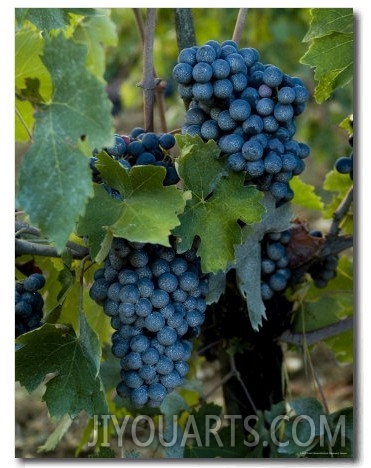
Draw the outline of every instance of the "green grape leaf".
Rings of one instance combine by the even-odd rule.
[[[212,403],[205,403],[197,410],[193,410],[188,418],[184,432],[185,436],[189,435],[192,441],[185,446],[184,455],[185,458],[205,458],[209,459],[216,458],[244,458],[246,455],[246,447],[243,442],[244,440],[242,434],[236,430],[235,425],[225,427],[221,427],[222,418],[221,417],[221,407]]]
[[[35,127],[33,143],[22,161],[19,178],[17,205],[27,212],[32,223],[41,229],[44,235],[54,242],[58,252],[62,251],[69,236],[74,229],[77,219],[84,211],[89,197],[93,194],[90,169],[86,158],[77,146],[81,136],[87,136],[93,146],[102,147],[111,142],[113,134],[111,112],[111,104],[105,92],[104,85],[85,70],[86,47],[67,39],[62,35],[45,40],[44,54],[42,60],[52,77],[53,87],[53,94],[51,102],[42,106],[35,116]]]
[[[353,115],[351,114],[344,119],[340,122],[339,127],[347,131],[349,135],[352,135],[353,133]]]
[[[26,28],[17,32],[15,36],[15,89],[17,95],[22,96],[22,92],[27,86],[26,80],[30,78],[38,79],[39,83],[39,87],[38,91],[42,99],[40,102],[48,101],[52,94],[52,83],[51,74],[42,60],[41,56],[45,42],[37,30]]]
[[[110,196],[104,188],[103,185],[98,184],[94,184],[94,194],[93,198],[89,199],[84,215],[79,220],[76,233],[81,236],[85,236],[89,238],[89,243],[91,251],[91,258],[96,259],[102,248],[102,244],[105,238],[107,228],[116,222],[120,215],[122,208],[120,201]]]
[[[322,211],[324,206],[324,205],[321,199],[315,192],[315,187],[302,181],[299,177],[294,177],[290,183],[291,188],[294,193],[294,197],[292,201],[293,204],[309,209]]]
[[[97,337],[89,326],[83,314],[80,315],[80,333],[78,337],[69,325],[58,325],[45,324],[40,328],[19,337],[15,342],[21,346],[16,352],[15,362],[16,366],[16,380],[30,392],[34,390],[48,377],[46,388],[43,399],[47,404],[50,416],[60,418],[68,413],[72,418],[85,410],[89,416],[108,413],[108,408],[99,372],[101,349]]]
[[[352,185],[352,182],[347,174],[341,174],[335,170],[331,170],[326,176],[323,186],[324,189],[331,192],[338,192],[342,198],[344,196]]]
[[[326,415],[320,402],[313,398],[303,398],[291,401],[290,405],[295,414],[285,423],[284,430],[285,434],[281,445],[278,449],[278,454],[291,455],[322,458],[326,457],[337,458],[345,458],[352,457],[353,433],[353,409],[348,407],[331,414]]]
[[[262,324],[262,320],[266,318],[265,311],[265,306],[261,297],[261,248],[260,243],[266,232],[280,232],[289,228],[292,215],[290,204],[284,204],[276,209],[275,200],[268,192],[261,201],[266,210],[261,222],[244,228],[245,243],[236,247],[236,271],[238,287],[241,293],[246,299],[249,317],[253,329],[257,331]]]
[[[318,82],[315,92],[316,101],[320,103],[329,98],[334,90],[338,88],[346,85],[353,79],[353,34],[349,33],[345,34],[336,32],[313,40],[308,50],[300,60],[300,62],[315,68],[315,78]]]
[[[105,69],[105,47],[110,46],[116,46],[117,40],[116,26],[110,19],[107,13],[103,10],[97,10],[97,15],[84,17],[83,21],[78,22],[73,35],[75,40],[88,46],[88,52],[86,65],[88,70],[94,75],[100,77],[104,75]]]
[[[302,42],[308,42],[313,39],[319,38],[334,32],[345,33],[353,33],[353,9],[349,8],[312,8],[310,11],[311,17],[309,29]]]
[[[46,441],[38,448],[38,453],[42,452],[46,452],[53,451],[57,447],[59,443],[70,427],[74,420],[68,415],[64,415],[58,423],[56,427],[53,431],[48,437]]]
[[[25,142],[29,140],[32,133],[34,123],[33,112],[34,114],[34,109],[31,103],[25,100],[21,100],[16,97],[15,104],[15,140],[21,142]]]
[[[353,315],[353,303],[354,299],[353,288],[353,266],[351,260],[344,255],[339,260],[336,277],[327,283],[326,288],[320,289],[316,288],[313,283],[306,284],[296,292],[296,296],[300,304],[298,311],[295,316],[292,326],[292,330],[300,333],[313,331],[336,323],[340,320]]]
[[[192,193],[192,198],[188,200],[184,212],[180,217],[181,225],[174,230],[174,234],[179,237],[178,248],[182,251],[188,250],[192,245],[194,239],[197,235],[201,240],[198,252],[201,259],[201,267],[203,271],[216,273],[220,270],[225,270],[229,263],[235,263],[235,255],[234,246],[242,243],[242,231],[238,223],[239,219],[247,224],[259,223],[265,208],[260,203],[263,194],[251,186],[244,186],[244,174],[231,173],[225,176],[225,164],[215,157],[220,153],[215,142],[211,140],[206,144],[200,139],[190,138],[191,144],[183,145],[181,155],[178,159],[178,172],[184,184],[184,188]]]
[[[108,229],[109,233],[116,237],[122,237],[130,241],[146,242],[170,246],[169,237],[172,229],[180,224],[178,215],[183,211],[185,204],[184,193],[175,186],[163,186],[166,173],[165,168],[152,166],[135,166],[128,172],[116,161],[109,157],[105,152],[98,155],[99,161],[97,166],[104,181],[111,187],[119,191],[124,200],[120,202],[121,210],[118,218]]]
[[[325,414],[321,403],[316,399],[311,397],[309,398],[303,398],[290,401],[290,408],[295,412],[296,417],[286,422],[284,430],[285,434],[287,440],[278,449],[278,453],[287,454],[296,454],[304,452],[303,451],[302,441],[309,441],[308,445],[304,447],[307,452],[319,443],[318,437],[323,433],[323,426],[321,423],[321,418]],[[298,416],[304,416],[299,425],[297,424]]]
[[[48,32],[55,29],[65,29],[70,24],[71,20],[70,13],[85,15],[89,15],[96,14],[94,9],[90,8],[83,9],[79,8],[27,8],[16,8],[16,20],[20,26],[26,19],[32,23],[40,30],[44,30]]]
[[[344,364],[353,362],[354,341],[354,337],[353,330],[348,330],[330,338],[324,340],[324,342],[328,348],[332,351],[337,361]]]
[[[179,415],[184,410],[189,411],[189,406],[181,395],[173,392],[166,396],[160,407],[162,415],[164,415],[162,429],[162,437],[164,441],[174,441],[165,448],[165,457],[169,459],[180,459],[184,458],[184,454],[183,433],[182,429],[178,423],[177,419],[174,420],[174,415]],[[177,437],[174,437],[175,433]]]
[[[210,140],[205,143],[199,136],[183,135],[177,135],[176,140],[181,151],[180,156],[176,160],[178,171],[184,182],[185,188],[190,190],[198,197],[206,198],[212,192],[220,178],[227,175],[224,162],[218,159],[220,155],[220,150],[214,140]]]
[[[99,458],[103,459],[116,458],[115,451],[109,447],[103,446],[101,446],[98,452],[89,455],[88,457],[92,459],[96,459]],[[130,454],[125,454],[125,458],[138,458],[136,457],[131,457],[127,456]]]

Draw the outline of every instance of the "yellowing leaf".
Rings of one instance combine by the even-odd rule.
[[[53,87],[53,94],[51,102],[42,106],[35,116],[35,127],[32,145],[24,157],[20,171],[17,204],[27,212],[32,223],[40,228],[44,235],[54,242],[58,251],[62,251],[70,234],[74,230],[77,219],[83,213],[88,199],[92,194],[91,172],[86,158],[78,147],[78,142],[82,135],[87,136],[93,146],[101,147],[111,142],[113,133],[111,111],[111,104],[105,92],[104,84],[85,70],[86,48],[67,39],[62,34],[45,41],[44,53],[42,60],[52,77]]]

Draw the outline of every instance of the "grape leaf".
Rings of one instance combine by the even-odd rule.
[[[101,350],[98,339],[89,326],[83,314],[80,315],[80,333],[78,337],[70,326],[45,324],[40,328],[19,337],[16,342],[22,346],[16,351],[16,380],[30,392],[34,390],[48,377],[46,388],[43,399],[47,404],[50,416],[60,418],[68,413],[72,418],[82,411],[86,411],[88,415],[107,414],[108,409],[99,372]]]
[[[162,436],[163,440],[167,442],[173,441],[174,442],[167,447],[165,447],[165,456],[169,459],[180,459],[184,457],[183,433],[182,429],[178,423],[177,419],[174,420],[174,415],[179,415],[182,410],[189,411],[189,408],[185,400],[178,393],[170,393],[161,404],[160,408],[163,415],[164,415],[163,419]],[[176,426],[174,429],[174,423]],[[177,437],[174,437],[175,433]]]
[[[69,13],[84,15],[89,15],[96,14],[94,9],[90,8],[38,8],[16,8],[16,20],[21,25],[26,20],[27,20],[34,24],[39,30],[44,30],[48,32],[55,29],[65,29],[70,23],[71,19]]]
[[[275,199],[267,192],[261,202],[267,208],[261,222],[244,228],[245,243],[236,247],[236,267],[237,283],[241,293],[246,300],[250,321],[253,329],[257,331],[262,324],[262,320],[266,319],[265,310],[265,306],[261,297],[261,248],[260,243],[266,232],[280,232],[289,228],[292,215],[290,204],[284,204],[277,208],[275,205]]]
[[[77,41],[87,45],[88,49],[87,61],[86,65],[88,70],[93,74],[99,77],[104,75],[105,69],[105,51],[104,47],[111,46],[115,46],[117,43],[117,39],[116,26],[110,19],[107,13],[103,10],[96,10],[97,14],[92,16],[86,16],[83,20],[78,22],[73,35],[74,39]]]
[[[330,34],[313,40],[308,50],[300,60],[301,63],[309,65],[315,68],[315,79],[319,82],[316,87],[315,94],[316,101],[320,103],[329,98],[333,91],[339,87],[343,87],[351,81],[353,77],[353,33],[346,34],[335,32]]]
[[[15,140],[21,142],[25,142],[29,140],[33,129],[34,121],[33,115],[34,109],[31,103],[27,101],[16,98],[15,103]]]
[[[27,212],[32,223],[54,242],[58,251],[62,251],[70,234],[74,229],[76,220],[84,212],[87,201],[92,194],[91,172],[86,158],[76,144],[82,135],[88,136],[92,146],[101,147],[111,143],[113,133],[111,113],[111,104],[104,90],[104,84],[85,70],[86,47],[67,39],[62,35],[45,40],[44,54],[42,60],[52,77],[53,87],[52,101],[42,106],[35,116],[35,128],[32,146],[23,158],[20,171],[17,204]]]
[[[309,209],[316,210],[323,210],[323,203],[321,199],[315,192],[315,187],[302,181],[299,177],[294,177],[290,183],[291,188],[294,193],[294,197],[292,201],[293,204]]]
[[[324,340],[324,342],[328,348],[332,351],[337,361],[341,363],[352,363],[353,361],[354,339],[353,330],[347,330],[331,338]]]
[[[89,199],[84,215],[79,220],[77,227],[77,234],[81,236],[86,236],[89,238],[90,252],[92,258],[96,259],[102,247],[102,243],[106,235],[106,228],[114,223],[119,218],[122,208],[120,201],[111,197],[104,188],[103,185],[98,184],[94,184],[94,194],[93,198]]]
[[[73,422],[72,418],[68,415],[64,415],[61,419],[52,433],[50,433],[47,439],[38,449],[38,453],[42,452],[46,452],[53,451],[57,446],[63,437],[70,427]]]
[[[119,203],[121,210],[116,221],[107,228],[108,233],[116,237],[122,237],[130,241],[146,242],[164,245],[169,245],[169,236],[173,228],[180,224],[178,216],[183,210],[185,205],[184,193],[175,186],[164,186],[163,182],[166,174],[165,168],[153,166],[134,166],[128,173],[118,162],[109,157],[105,152],[98,155],[99,161],[97,166],[103,179],[107,185],[119,191],[124,200]]]
[[[221,457],[226,458],[244,458],[246,455],[246,447],[243,442],[243,436],[236,428],[234,424],[227,427],[218,428],[222,420],[221,415],[221,407],[212,403],[204,403],[198,410],[194,410],[190,415],[193,419],[194,423],[189,426],[190,431],[190,435],[193,435],[192,428],[197,435],[196,439],[185,446],[184,455],[185,458],[217,458]]]
[[[25,28],[17,32],[15,36],[15,84],[16,94],[22,95],[22,90],[27,87],[26,83],[26,79],[31,78],[38,78],[40,85],[39,92],[43,99],[43,101],[48,101],[52,94],[52,80],[49,71],[43,62],[40,56],[43,50],[44,42],[38,31],[29,28]]]
[[[313,39],[325,36],[333,32],[346,33],[353,33],[353,9],[349,8],[312,8],[310,11],[311,16],[310,27],[302,42],[307,42]]]
[[[320,290],[311,283],[309,287],[306,284],[296,292],[296,297],[300,304],[298,311],[293,321],[292,330],[299,332],[307,332],[316,330],[338,322],[340,320],[353,314],[353,302],[354,298],[353,289],[353,266],[351,261],[345,256],[341,256],[337,270],[337,274],[335,278],[328,282],[327,287]]]
[[[242,231],[238,223],[239,219],[248,224],[259,222],[264,211],[263,207],[259,202],[263,194],[251,186],[244,186],[244,174],[231,173],[225,176],[224,162],[215,158],[220,153],[213,139],[204,144],[200,138],[190,138],[191,144],[183,145],[181,155],[178,159],[178,172],[184,184],[184,188],[192,192],[192,198],[188,200],[184,212],[180,216],[181,225],[174,230],[174,234],[179,237],[178,250],[183,251],[190,249],[196,235],[202,240],[198,249],[201,260],[201,267],[204,272],[214,272],[226,269],[228,263],[234,263],[235,259],[234,245],[242,244]]]

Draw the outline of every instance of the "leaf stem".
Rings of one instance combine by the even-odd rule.
[[[236,43],[240,42],[244,27],[248,11],[248,8],[240,8],[239,11],[236,22],[232,38]]]

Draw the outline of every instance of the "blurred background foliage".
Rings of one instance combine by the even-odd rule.
[[[349,153],[348,138],[347,132],[339,127],[340,122],[353,112],[353,98],[351,86],[337,90],[329,100],[320,105],[315,102],[313,95],[316,84],[310,67],[300,63],[300,59],[307,50],[308,43],[301,42],[309,27],[310,17],[310,10],[306,8],[250,8],[248,12],[244,30],[240,42],[240,47],[255,47],[260,53],[262,63],[274,63],[286,73],[303,79],[312,96],[306,110],[297,120],[297,140],[307,142],[312,150],[312,157],[307,160],[307,169],[302,176],[303,180],[316,186],[318,193],[326,198],[326,194],[321,189],[325,174],[332,169],[335,161],[338,157]],[[136,125],[143,126],[143,104],[141,88],[136,85],[141,81],[143,62],[142,45],[133,10],[125,8],[120,9],[112,8],[110,17],[116,25],[119,38],[118,46],[107,50],[107,63],[106,76],[110,95],[114,102],[115,125],[118,133],[128,133]],[[158,8],[154,49],[154,65],[158,76],[166,81],[165,95],[166,111],[166,118],[169,130],[179,128],[182,124],[184,116],[184,107],[172,79],[172,70],[177,60],[178,51],[174,21],[174,10],[169,8]],[[193,13],[197,45],[201,45],[210,39],[221,41],[231,38],[238,13],[238,8],[194,8]],[[142,13],[145,20],[145,8]]]

